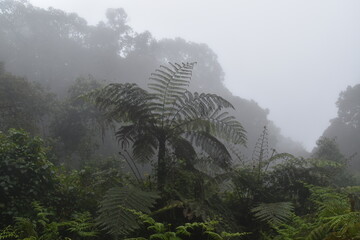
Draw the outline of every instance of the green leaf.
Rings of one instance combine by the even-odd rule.
[[[96,220],[97,224],[104,230],[108,232],[109,234],[117,236],[121,235],[125,235],[139,227],[138,220],[137,222],[138,216],[131,212],[126,209],[132,209],[146,213],[150,213],[150,208],[154,205],[157,198],[159,198],[158,194],[153,192],[146,192],[138,188],[131,186],[127,186],[123,187],[117,187],[109,189],[100,203],[99,214],[98,218]]]

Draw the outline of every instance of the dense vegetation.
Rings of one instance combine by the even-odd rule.
[[[279,240],[306,239],[360,239],[360,189],[357,174],[356,152],[360,136],[358,131],[359,105],[359,84],[341,93],[338,101],[339,115],[324,134],[332,138],[321,137],[311,154],[304,153],[294,142],[283,139],[274,125],[266,119],[267,112],[252,102],[231,95],[222,84],[223,73],[214,53],[205,45],[186,42],[182,39],[157,41],[148,33],[135,33],[126,23],[126,14],[120,9],[107,11],[108,22],[89,27],[80,17],[53,9],[41,10],[25,2],[6,0],[0,2],[0,38],[0,55],[13,74],[0,63],[0,239],[16,240],[137,239],[199,240],[204,239],[275,239]],[[53,41],[44,42],[44,34]],[[115,80],[111,83],[97,79]],[[175,60],[166,65],[165,60]]]
[[[299,158],[287,153],[279,153],[269,147],[268,128],[264,128],[254,149],[251,161],[241,161],[241,146],[246,144],[246,133],[241,123],[224,110],[234,107],[226,99],[214,94],[192,93],[187,90],[195,63],[176,63],[159,67],[150,77],[148,91],[132,83],[103,85],[92,78],[80,78],[69,89],[69,97],[61,102],[53,96],[25,79],[17,77],[2,70],[0,79],[4,84],[3,94],[11,91],[13,98],[3,98],[2,103],[7,110],[2,112],[0,140],[1,171],[1,227],[0,238],[5,239],[228,239],[355,239],[359,234],[359,189],[347,166],[349,160],[340,151],[334,139],[322,138],[310,158]],[[118,142],[119,155],[107,155],[99,149],[102,134],[114,132]],[[25,105],[39,100],[38,105]],[[44,140],[36,136],[43,134]],[[34,107],[37,111],[29,111]]]

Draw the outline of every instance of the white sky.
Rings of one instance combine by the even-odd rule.
[[[225,82],[227,87],[236,95],[257,101],[260,106],[270,110],[269,119],[282,129],[282,134],[302,143],[310,151],[315,142],[329,124],[329,120],[337,116],[335,103],[341,90],[345,90],[347,86],[360,83],[360,0],[209,0],[98,0],[29,0],[33,5],[45,8],[50,6],[70,12],[75,12],[92,24],[105,19],[106,8],[124,8],[129,17],[129,24],[137,33],[148,29],[157,39],[180,37],[190,41],[208,44],[217,54],[226,75]]]

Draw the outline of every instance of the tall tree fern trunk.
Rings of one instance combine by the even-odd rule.
[[[158,189],[159,191],[163,191],[166,181],[166,162],[165,158],[166,152],[165,144],[166,140],[165,136],[161,135],[158,139],[159,143],[158,156],[157,177],[158,185]]]

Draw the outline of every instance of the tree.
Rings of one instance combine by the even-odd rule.
[[[360,84],[358,84],[353,87],[349,86],[346,90],[346,91],[341,92],[338,100],[336,104],[337,104],[338,110],[338,116],[344,124],[349,125],[350,125],[354,128],[359,128],[360,126],[360,94],[359,96],[360,88]]]
[[[360,137],[360,84],[359,84],[352,87],[350,86],[344,91],[340,93],[338,100],[336,104],[338,108],[338,116],[334,119],[331,120],[331,124],[324,132],[322,137],[335,138],[339,146],[339,150],[347,157],[353,156],[359,153],[360,145],[358,140]],[[359,170],[360,166],[358,161],[353,161],[358,159],[358,155],[349,162],[350,167],[354,170]]]
[[[142,160],[148,160],[157,154],[157,177],[159,190],[163,190],[166,180],[167,169],[171,165],[170,156],[174,155],[178,158],[184,159],[190,167],[197,154],[196,150],[201,149],[219,166],[223,168],[229,167],[231,163],[231,156],[220,138],[236,144],[244,145],[246,140],[245,131],[240,123],[222,109],[226,108],[234,108],[231,103],[216,94],[192,93],[187,90],[195,63],[170,64],[169,66],[160,66],[150,77],[151,81],[148,85],[152,92],[148,92],[134,84],[127,83],[123,84],[111,84],[100,90],[92,92],[88,95],[103,113],[108,122],[115,122],[123,124],[115,133],[122,148],[127,148],[131,145],[135,158]]]
[[[12,221],[12,217],[27,216],[31,212],[29,209],[32,201],[43,201],[48,202],[51,192],[55,189],[57,182],[54,172],[54,166],[47,158],[47,151],[41,139],[37,137],[31,138],[29,134],[20,130],[10,129],[7,134],[0,132],[0,193],[1,197],[0,202],[0,225],[4,223],[8,223]]]
[[[83,99],[79,98],[79,96],[102,86],[102,84],[91,76],[87,78],[81,77],[77,78],[72,86],[68,90],[68,97],[58,105],[58,109],[55,113],[50,125],[50,132],[52,137],[58,140],[56,149],[58,149],[57,156],[62,160],[71,160],[70,166],[74,167],[78,167],[91,159],[99,146],[97,139],[100,139],[100,131],[97,131],[96,119],[101,116],[100,112],[91,104]]]
[[[24,78],[15,76],[9,73],[6,73],[2,63],[0,63],[0,130],[5,131],[11,128],[22,128],[32,133],[38,133],[40,128],[40,123],[45,123],[42,119],[49,114],[51,107],[54,102],[53,95],[43,90],[43,88],[38,84],[28,81]]]

